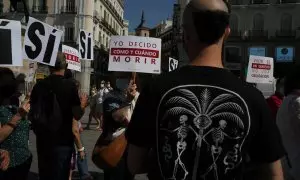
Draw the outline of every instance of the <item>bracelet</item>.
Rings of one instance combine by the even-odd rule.
[[[82,152],[86,149],[83,147],[79,149],[78,148],[78,152]]]

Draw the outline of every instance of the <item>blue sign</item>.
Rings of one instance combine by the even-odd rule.
[[[261,56],[265,57],[266,55],[266,48],[264,47],[253,47],[249,48],[249,57],[250,55],[257,56]]]
[[[277,47],[276,50],[276,61],[279,62],[293,62],[294,58],[294,48],[292,47]]]

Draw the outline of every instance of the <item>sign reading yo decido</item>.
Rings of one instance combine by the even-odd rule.
[[[145,37],[129,36],[112,36],[110,43],[110,49],[109,64],[108,71],[131,72],[136,72],[157,74],[161,74],[161,39]]]

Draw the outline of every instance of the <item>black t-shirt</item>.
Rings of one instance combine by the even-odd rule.
[[[126,132],[126,136],[130,144],[153,149],[154,155],[153,169],[149,170],[149,178],[154,180],[163,179],[182,179],[215,180],[220,179],[224,180],[241,179],[246,159],[250,158],[252,162],[265,163],[273,162],[283,157],[284,153],[280,135],[264,97],[259,91],[243,82],[225,69],[208,67],[187,66],[170,73],[160,76],[142,90],[138,100],[130,123]]]
[[[45,88],[43,87],[46,83],[49,84],[49,89],[53,90],[56,95],[57,101],[60,107],[63,121],[59,130],[59,135],[56,137],[61,137],[55,142],[54,146],[74,146],[74,138],[72,130],[72,122],[74,117],[77,121],[83,116],[84,112],[81,108],[81,104],[76,85],[72,79],[66,79],[62,76],[54,75],[50,75],[50,76],[36,84],[33,89],[31,95],[31,100],[30,98],[31,103],[36,103],[39,93]],[[47,137],[37,137],[37,142],[45,145],[46,148],[49,147],[49,142],[45,138]]]

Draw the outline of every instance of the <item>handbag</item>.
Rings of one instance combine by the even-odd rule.
[[[111,142],[107,145],[96,145],[94,150],[92,159],[95,165],[101,169],[107,169],[116,167],[122,158],[127,146],[127,141],[125,135],[125,133],[123,133],[117,137]]]

